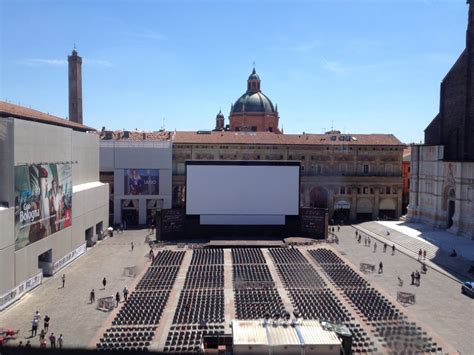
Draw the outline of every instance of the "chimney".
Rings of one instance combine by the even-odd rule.
[[[75,47],[72,52],[72,55],[68,56],[68,70],[69,92],[69,120],[78,123],[83,124],[82,98],[82,72],[81,68],[82,64],[82,58],[78,54]]]

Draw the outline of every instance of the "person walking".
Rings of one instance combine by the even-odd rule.
[[[125,286],[123,290],[124,299],[125,303],[127,301],[129,292],[127,286]]]
[[[50,337],[49,337],[51,349],[55,349],[56,347],[56,336],[55,338],[54,333],[51,333]]]
[[[414,285],[415,275],[415,274],[413,271],[411,274],[411,285]]]
[[[133,253],[134,245],[133,240],[131,243],[131,250]]]
[[[374,242],[374,246],[373,251],[375,253],[377,249],[377,244],[378,243]]]
[[[36,311],[34,315],[34,319],[35,317],[38,321],[38,323],[41,319],[41,315],[39,311]]]
[[[40,349],[46,349],[47,345],[46,346],[46,342],[43,338],[43,340],[40,340]]]
[[[91,304],[95,302],[95,292],[93,288],[90,293],[90,302]]]
[[[48,332],[49,327],[50,317],[47,315],[45,315],[44,320],[44,328],[45,332]]]
[[[383,273],[383,264],[381,260],[379,263],[379,268],[378,273]]]
[[[59,349],[62,349],[63,345],[63,336],[61,333],[59,337],[58,336],[57,342]]]
[[[420,272],[419,274],[418,269],[415,273],[415,281],[417,286],[420,286]]]
[[[426,260],[427,251],[425,250],[423,250],[423,259]]]
[[[387,243],[384,243],[383,251],[385,254],[387,247]]]
[[[120,294],[117,290],[116,297],[115,296],[116,300],[116,306],[117,308],[120,301]]]
[[[39,336],[40,342],[42,341],[40,340],[45,340],[45,336],[46,334],[45,329],[42,329]]]
[[[418,253],[418,261],[420,261],[422,257],[422,249],[420,249]]]
[[[106,287],[107,281],[105,277],[104,277],[102,281],[103,286],[104,290]]]
[[[30,340],[27,340],[26,345],[25,343],[25,348],[31,348],[31,344]]]
[[[32,321],[31,335],[34,336],[38,335],[37,334],[38,324],[39,323],[37,318],[34,317]]]
[[[392,255],[396,254],[395,253],[395,246],[393,243],[392,248]]]
[[[62,288],[66,287],[65,286],[65,280],[66,278],[64,273],[62,276]]]

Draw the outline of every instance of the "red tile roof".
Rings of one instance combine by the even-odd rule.
[[[333,133],[325,134],[279,134],[268,132],[229,132],[231,131],[217,132],[214,131],[205,133],[189,132],[180,131],[173,134],[173,144],[269,144],[292,145],[339,145],[343,144],[354,145],[377,145],[400,146],[406,146],[392,134],[337,134]]]
[[[55,116],[51,115],[29,108],[24,107],[22,106],[0,101],[0,117],[12,117],[32,121],[55,125],[65,127],[71,128],[75,130],[84,131],[96,131],[95,128],[90,127],[74,122]]]

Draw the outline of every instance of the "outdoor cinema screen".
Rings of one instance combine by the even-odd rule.
[[[251,162],[247,161],[215,162],[193,161],[186,164],[186,211],[187,215],[232,216],[274,216],[299,215],[299,182],[300,166],[299,162]]]

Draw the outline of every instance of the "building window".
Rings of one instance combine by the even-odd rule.
[[[347,187],[347,194],[351,194],[352,192],[352,191],[351,187]]]
[[[370,194],[374,195],[372,194],[374,194],[374,189],[372,188],[370,188]]]
[[[390,194],[391,189],[388,185],[386,188],[386,192],[385,190],[386,194]]]
[[[396,194],[397,192],[397,191],[396,187],[393,187],[392,190],[392,194]]]
[[[345,194],[346,193],[345,188],[345,186],[341,186],[340,189],[340,194]]]
[[[364,187],[363,190],[363,194],[368,194],[369,188],[368,187]]]
[[[305,156],[301,156],[301,160],[305,160]]]
[[[357,189],[357,194],[361,194],[361,189],[359,186]]]
[[[407,168],[408,173],[410,173],[410,166],[408,166],[408,170]]]
[[[347,171],[347,164],[340,164],[339,167],[340,173],[343,175],[345,175]]]
[[[366,176],[369,172],[369,166],[368,164],[364,164],[363,168],[363,172]]]

